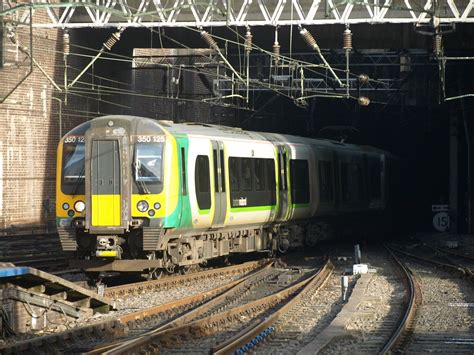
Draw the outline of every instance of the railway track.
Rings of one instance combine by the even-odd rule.
[[[245,276],[239,280],[228,282],[239,275],[247,273],[260,267],[264,262],[250,262],[239,265],[192,274],[145,282],[139,285],[135,284],[121,286],[108,289],[107,296],[127,298],[136,293],[143,293],[148,297],[152,291],[161,287],[169,293],[172,288],[182,286],[187,288],[191,281],[201,285],[205,279],[209,283],[219,276],[228,281],[223,285],[204,291],[199,291],[195,294],[160,305],[132,312],[128,310],[112,313],[103,320],[97,320],[91,319],[87,326],[78,326],[66,331],[22,341],[18,339],[11,339],[10,343],[0,348],[0,353],[5,354],[24,352],[38,352],[48,353],[52,351],[56,352],[62,349],[83,349],[83,345],[79,346],[75,345],[85,340],[88,343],[93,344],[101,339],[114,339],[121,336],[125,336],[129,329],[133,329],[139,324],[154,324],[162,318],[167,319],[175,317],[185,311],[196,306],[221,293],[235,284],[245,280]],[[150,284],[148,288],[145,284]]]
[[[450,263],[461,268],[465,271],[466,276],[472,277],[474,273],[474,258],[471,254],[463,253],[448,249],[442,248],[432,248],[436,253],[445,259]]]
[[[62,252],[59,238],[56,232],[40,232],[36,233],[32,232],[28,232],[28,233],[0,235],[0,260],[2,261],[17,260],[24,259],[28,257],[35,258],[61,254]]]
[[[269,259],[260,259],[262,260],[247,262],[242,264],[196,272],[192,272],[184,275],[170,275],[158,280],[151,280],[106,288],[104,292],[104,296],[111,298],[127,297],[139,293],[143,294],[173,287],[191,282],[199,282],[214,278],[216,274],[229,276],[239,274],[247,273],[269,262]]]
[[[313,280],[315,276],[308,277],[309,271],[295,273],[295,270],[274,268],[266,268],[252,275],[247,279],[220,296],[187,313],[148,332],[136,334],[134,339],[95,349],[93,353],[124,353],[144,351],[154,351],[158,348],[167,353],[208,353],[215,343],[221,343],[237,334],[250,323],[256,326],[271,314],[273,307],[278,307],[283,301],[294,297],[303,286]],[[279,281],[292,279],[291,274],[296,280],[289,286],[283,287]],[[327,269],[331,267],[328,263]]]
[[[256,350],[260,354],[316,354],[366,353],[371,354],[396,351],[398,344],[402,343],[409,326],[409,322],[400,323],[401,318],[412,319],[415,306],[404,301],[411,299],[414,286],[405,291],[403,283],[410,285],[411,274],[395,262],[390,260],[387,253],[378,250],[364,253],[364,261],[377,269],[375,273],[348,277],[353,280],[349,285],[351,289],[347,303],[341,300],[340,277],[347,269],[348,263],[336,262],[335,274],[328,281],[324,288],[309,292],[310,297],[303,297],[290,312],[275,324],[274,336],[267,340]]]
[[[61,254],[56,255],[51,255],[39,256],[33,257],[35,256],[28,257],[24,259],[8,259],[7,263],[8,262],[13,264],[16,266],[26,266],[31,267],[45,271],[50,271],[51,273],[55,273],[68,272],[64,269],[68,267],[68,260]]]
[[[412,258],[410,254],[394,248],[388,248],[394,262],[378,251],[365,254],[366,262],[377,268],[377,273],[364,275],[356,282],[348,303],[340,302],[340,276],[351,262],[336,261],[328,276],[323,276],[325,272],[314,273],[315,261],[311,260],[312,269],[306,265],[297,267],[270,267],[259,262],[246,263],[241,265],[107,288],[104,295],[123,303],[122,310],[91,325],[48,336],[17,343],[0,349],[0,353],[61,351],[67,353],[106,353],[111,354],[140,352],[237,354],[255,351],[260,354],[306,354],[303,348],[320,337],[346,313],[345,335],[322,344],[318,351],[323,354],[348,353],[377,353],[474,352],[474,341],[471,334],[472,320],[469,311],[472,304],[473,285],[465,278],[461,278],[457,267],[444,262],[442,267],[430,268],[425,260]],[[129,300],[139,298],[151,301],[153,294],[165,296],[162,304],[139,309]],[[227,281],[204,290],[189,292],[182,297],[175,297],[175,290],[189,290],[196,286],[212,283],[218,276]]]
[[[407,342],[408,338],[413,331],[415,318],[418,306],[422,303],[422,295],[420,287],[416,279],[410,269],[399,260],[391,250],[388,247],[387,249],[394,261],[398,265],[406,287],[406,302],[403,313],[398,325],[380,352],[382,354],[394,353],[402,350],[402,348]]]
[[[433,259],[401,251],[391,248],[387,248],[397,266],[400,278],[394,278],[395,268],[384,265],[382,260],[372,260],[379,270],[365,286],[364,300],[355,307],[353,316],[346,317],[346,323],[338,323],[336,318],[334,324],[350,330],[326,345],[321,341],[318,348],[317,337],[311,349],[315,352],[302,351],[297,354],[317,353],[322,354],[359,353],[377,353],[381,354],[398,353],[436,353],[445,354],[474,352],[474,340],[472,336],[472,319],[469,308],[472,303],[473,287],[469,280],[460,276],[459,267],[437,260],[433,263]],[[348,311],[360,285],[356,285],[349,301],[340,314]],[[378,286],[377,298],[371,298],[368,291],[373,284]],[[399,286],[403,281],[405,292]],[[433,252],[428,252],[427,255],[433,256]],[[400,293],[405,297],[399,298]],[[393,274],[389,278],[386,274]]]
[[[55,271],[67,269],[68,261],[62,251],[59,238],[56,232],[45,232],[44,230],[37,232],[33,230],[22,233],[9,233],[0,236],[0,263],[12,263],[18,266],[27,266],[36,268],[45,271]]]
[[[397,253],[418,261],[424,263],[442,268],[448,272],[453,272],[460,276],[465,276],[469,277],[472,276],[472,263],[474,260],[468,256],[442,249],[426,246],[419,248],[414,252],[408,252],[399,248],[394,246],[390,246],[391,249]],[[472,261],[466,266],[466,259]]]
[[[239,354],[251,350],[256,347],[276,330],[278,321],[282,319],[303,299],[311,293],[317,292],[327,281],[334,270],[334,266],[331,262],[327,262],[320,271],[316,274],[304,285],[302,290],[293,297],[283,306],[272,313],[267,317],[263,319],[261,318],[245,329],[237,334],[232,338],[215,346],[212,350],[212,354],[225,354],[233,352]]]
[[[417,304],[416,315],[410,323],[410,338],[397,347],[397,351],[407,353],[438,353],[442,354],[463,353],[474,353],[474,340],[472,336],[472,317],[470,313],[470,306],[474,292],[474,288],[469,279],[459,277],[460,273],[453,273],[452,263],[448,269],[445,263],[421,257],[414,258],[410,255],[396,251],[406,258],[415,259],[415,262],[410,262],[410,269],[412,273],[416,274],[421,295],[423,300]],[[463,271],[461,275],[467,275]]]

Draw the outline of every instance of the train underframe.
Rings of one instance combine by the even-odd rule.
[[[305,246],[314,247],[321,241],[356,233],[365,238],[387,230],[387,218],[380,214],[375,220],[374,216],[356,215],[344,218],[332,217],[296,221],[290,224],[255,225],[244,228],[213,230],[193,234],[191,230],[178,235],[175,230],[152,227],[145,227],[133,229],[122,235],[109,234],[93,235],[76,228],[58,228],[63,250],[71,254],[71,266],[94,272],[108,271],[127,272],[174,271],[180,268],[186,268],[192,265],[204,264],[209,260],[240,253],[265,252],[269,254],[284,253],[290,249]],[[116,257],[103,257],[100,255],[110,255],[112,251]]]

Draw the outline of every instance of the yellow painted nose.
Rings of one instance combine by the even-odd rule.
[[[92,195],[92,226],[121,226],[121,195]]]

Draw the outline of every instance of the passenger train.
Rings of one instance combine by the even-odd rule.
[[[359,228],[364,233],[384,224],[388,213],[391,154],[378,149],[332,141],[269,133],[253,132],[224,126],[196,123],[176,123],[139,117],[114,115],[97,118],[79,125],[64,136],[59,143],[57,158],[57,193],[56,204],[57,226],[63,250],[70,253],[76,264],[91,271],[171,271],[234,253],[245,253],[258,251],[285,252],[288,248],[303,245],[314,246],[318,241]]]

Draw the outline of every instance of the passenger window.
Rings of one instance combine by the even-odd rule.
[[[250,158],[243,158],[241,161],[241,168],[242,177],[241,181],[242,185],[242,190],[245,191],[251,191],[252,189],[252,163]]]
[[[352,166],[353,180],[353,184],[352,188],[354,189],[355,193],[354,200],[357,201],[362,201],[364,198],[364,192],[363,177],[362,164],[358,163],[353,163]]]
[[[209,209],[211,205],[210,182],[209,160],[208,156],[200,155],[196,159],[195,174],[195,178],[196,194],[198,205],[201,210]]]
[[[319,161],[319,175],[320,197],[320,202],[332,202],[334,199],[333,175],[333,166],[332,162],[328,161]]]
[[[309,182],[309,169],[307,160],[290,160],[290,176],[291,188],[292,204],[298,204],[309,203],[310,199]]]
[[[349,163],[343,163],[345,162],[341,163],[340,175],[341,179],[341,200],[345,202],[352,200],[351,195],[351,180],[349,170]]]
[[[364,193],[363,184],[362,165],[359,163],[341,163],[341,198],[343,202],[355,202],[363,200]]]
[[[382,172],[381,167],[381,163],[379,158],[373,158],[369,160],[369,168],[370,190],[370,199],[375,200],[380,199],[382,195],[381,186],[381,174]]]
[[[275,191],[276,184],[275,175],[275,164],[273,159],[265,159],[266,169],[266,190],[269,191]]]
[[[230,157],[228,161],[229,163],[229,169],[230,189],[231,191],[236,192],[240,190],[239,181],[239,160],[238,158]]]
[[[255,190],[257,191],[261,191],[265,190],[265,182],[264,159],[254,159],[254,178]]]

